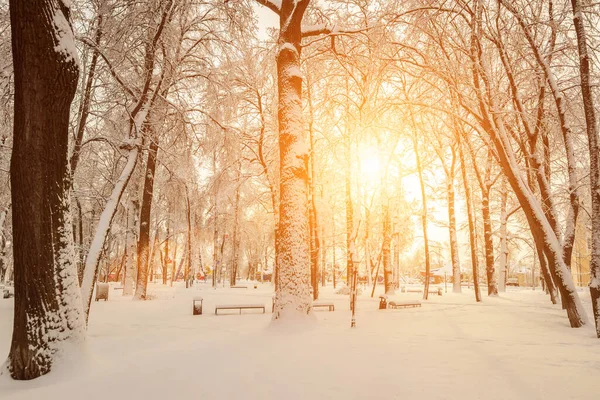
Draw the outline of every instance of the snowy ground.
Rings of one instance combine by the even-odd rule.
[[[0,400],[43,398],[47,400],[94,399],[240,399],[244,400],[293,399],[504,399],[596,399],[600,388],[600,342],[591,328],[571,329],[563,311],[552,305],[540,291],[514,290],[495,299],[485,298],[483,303],[475,304],[471,290],[459,295],[431,295],[421,308],[378,311],[378,300],[362,294],[357,310],[357,328],[350,330],[350,315],[347,296],[335,295],[331,288],[324,288],[322,298],[335,302],[336,312],[317,310],[314,326],[295,331],[275,329],[270,325],[271,286],[266,284],[256,289],[213,289],[206,283],[191,289],[150,286],[155,300],[139,302],[121,296],[119,291],[111,290],[109,302],[94,302],[90,319],[87,363],[68,374],[52,374],[31,382],[15,382],[0,377]],[[0,300],[0,358],[4,359],[9,350],[13,300]],[[214,315],[215,303],[265,303],[267,314]],[[204,315],[192,316],[192,296],[204,296]],[[418,292],[395,296],[402,299],[419,298]],[[589,307],[589,295],[582,289],[581,296]]]

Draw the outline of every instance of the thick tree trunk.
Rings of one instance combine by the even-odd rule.
[[[280,177],[280,191],[278,242],[278,262],[279,272],[273,317],[273,320],[281,319],[286,315],[308,315],[312,308],[310,293],[310,253],[307,194],[308,185],[307,150],[303,135],[302,100],[302,78],[300,66],[301,40],[302,36],[301,27],[303,16],[309,1],[284,0],[281,4],[280,13],[280,33],[278,41],[277,64],[279,103],[278,111],[279,129]]]
[[[590,68],[587,40],[582,11],[582,6],[580,0],[571,0],[574,17],[574,23],[577,37],[580,66],[580,77],[586,124],[586,131],[588,139],[588,145],[590,156],[590,180],[592,211],[591,215],[592,225],[591,259],[590,264],[591,281],[589,285],[597,337],[600,338],[600,161],[598,137],[598,133],[593,94],[591,89]]]
[[[146,169],[144,176],[144,185],[139,220],[139,236],[137,246],[137,278],[134,299],[141,300],[145,299],[146,295],[148,279],[148,264],[149,266],[151,214],[153,195],[154,180],[157,162],[158,144],[158,138],[150,134],[151,141],[149,145]]]
[[[68,136],[70,107],[76,90],[79,70],[70,19],[70,9],[62,2],[48,1],[10,0],[10,11],[15,90],[14,105],[14,132],[10,174],[11,186],[15,295],[13,331],[7,364],[11,377],[18,380],[34,379],[49,372],[66,348],[81,345],[85,335],[85,322],[78,282],[70,213],[70,175],[68,163]]]

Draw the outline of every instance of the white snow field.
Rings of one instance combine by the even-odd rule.
[[[334,294],[331,287],[322,289],[322,299],[335,302],[335,312],[318,309],[310,327],[275,328],[270,322],[272,287],[266,283],[257,289],[212,289],[209,284],[200,284],[191,289],[150,286],[148,291],[156,297],[149,301],[134,301],[111,288],[109,301],[93,302],[89,325],[86,358],[68,370],[55,371],[44,377],[30,382],[14,382],[5,375],[0,378],[0,399],[88,400],[125,399],[143,400],[230,399],[248,400],[291,399],[487,399],[545,399],[597,399],[600,388],[600,340],[596,339],[592,327],[570,329],[565,313],[557,306],[552,306],[542,292],[529,289],[512,290],[498,298],[486,298],[479,305],[474,302],[473,293],[434,295],[419,308],[378,311],[378,299],[362,294],[357,309],[357,328],[351,330],[348,297]],[[0,357],[5,358],[10,346],[13,299],[0,300]],[[267,313],[249,311],[214,316],[214,305],[220,303],[265,303]],[[204,297],[204,315],[192,316],[192,299],[195,295]],[[591,309],[587,290],[581,289],[580,294],[591,316]],[[400,299],[419,299],[418,292],[396,295]]]

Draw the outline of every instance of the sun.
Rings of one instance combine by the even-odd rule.
[[[380,157],[376,149],[371,148],[367,148],[359,152],[360,171],[363,178],[366,182],[376,180],[380,177],[381,165]]]

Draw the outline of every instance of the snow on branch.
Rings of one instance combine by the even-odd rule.
[[[343,29],[338,28],[337,25],[329,26],[322,24],[318,25],[302,27],[302,38],[317,36],[322,35],[338,35],[359,33],[364,32],[368,30],[373,28],[373,26],[368,26],[363,28],[351,30]]]
[[[281,1],[279,0],[256,0],[258,3],[268,8],[274,12],[279,15],[281,14]],[[224,1],[227,3],[228,0]]]

